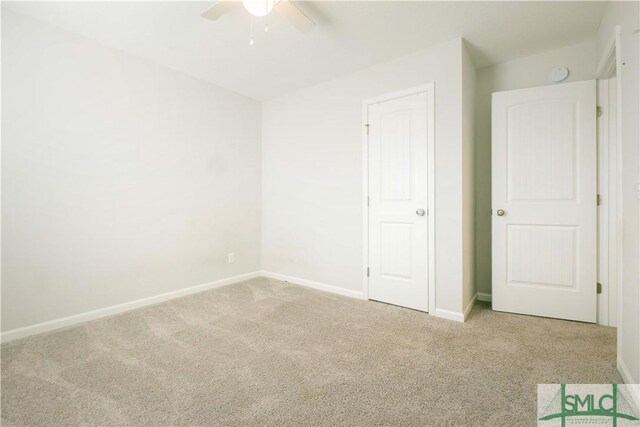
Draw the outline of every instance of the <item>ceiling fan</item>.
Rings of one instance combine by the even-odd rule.
[[[305,33],[313,29],[315,23],[308,17],[290,0],[242,0],[241,2],[244,7],[252,16],[261,17],[269,15],[273,10],[286,19],[299,31]],[[201,16],[207,19],[215,20],[239,6],[240,1],[236,0],[219,0],[210,7],[200,13]]]

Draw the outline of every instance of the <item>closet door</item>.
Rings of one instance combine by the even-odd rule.
[[[368,164],[369,182],[369,298],[389,303],[424,311],[428,310],[428,147],[427,92],[420,92],[375,103],[368,106],[369,137],[368,141],[369,159]]]
[[[492,228],[493,309],[503,311],[589,322],[596,322],[597,240],[596,89],[595,80],[493,93],[492,118]]]

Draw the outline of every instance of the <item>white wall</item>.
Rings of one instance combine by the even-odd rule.
[[[620,292],[620,321],[618,325],[618,343],[619,347],[618,366],[624,377],[626,382],[640,384],[640,263],[639,196],[636,186],[640,177],[639,164],[640,122],[639,97],[640,88],[638,82],[640,73],[639,60],[639,35],[633,33],[640,27],[639,18],[639,2],[608,2],[598,33],[597,40],[598,59],[604,54],[607,45],[613,36],[616,24],[621,26],[621,47],[622,69],[617,71],[617,78],[621,81],[622,87],[621,107],[622,129],[621,147],[622,151],[622,280]],[[637,397],[640,402],[640,388],[637,389]]]
[[[476,69],[465,46],[463,44],[462,57],[462,136],[463,152],[462,156],[463,190],[463,300],[465,310],[469,308],[476,295],[475,258],[475,186],[474,179],[475,163],[474,159],[475,139],[475,116]]]
[[[476,113],[476,167],[475,174],[476,196],[476,267],[477,289],[480,294],[491,294],[491,128],[491,96],[493,92],[539,86],[551,84],[548,78],[550,70],[557,66],[567,66],[571,72],[566,82],[594,79],[597,65],[595,41],[589,41],[583,43],[564,47],[477,70]]]
[[[3,9],[2,24],[2,266],[2,330],[5,331],[238,275],[260,269],[260,103]],[[227,252],[235,252],[236,263],[227,265]]]
[[[367,98],[435,81],[436,207],[436,308],[462,313],[463,307],[462,293],[463,273],[463,216],[462,105],[462,39],[452,41],[263,103],[263,268],[274,273],[281,273],[338,287],[354,293],[361,293],[363,284],[362,187],[362,102]]]

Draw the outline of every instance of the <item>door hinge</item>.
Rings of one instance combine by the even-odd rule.
[[[602,203],[602,197],[599,193],[597,196],[597,204],[599,207]]]
[[[368,195],[367,200],[367,206],[370,206],[370,198]]]
[[[367,267],[367,277],[371,276],[370,275],[370,269],[371,268]]]
[[[601,117],[603,113],[602,107],[600,106],[596,106],[596,117]]]
[[[597,283],[597,294],[601,294],[602,292],[602,285],[601,283]]]
[[[365,124],[366,131],[367,137],[369,134],[369,130],[370,126],[369,124]]]

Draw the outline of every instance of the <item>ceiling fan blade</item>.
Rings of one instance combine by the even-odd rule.
[[[231,0],[220,0],[215,3],[210,7],[201,12],[200,15],[204,18],[212,20],[216,20],[231,10],[236,7],[239,2]]]
[[[288,0],[280,0],[274,7],[277,12],[278,13],[289,21],[295,28],[304,33],[310,31],[316,24],[308,17],[294,4]]]

